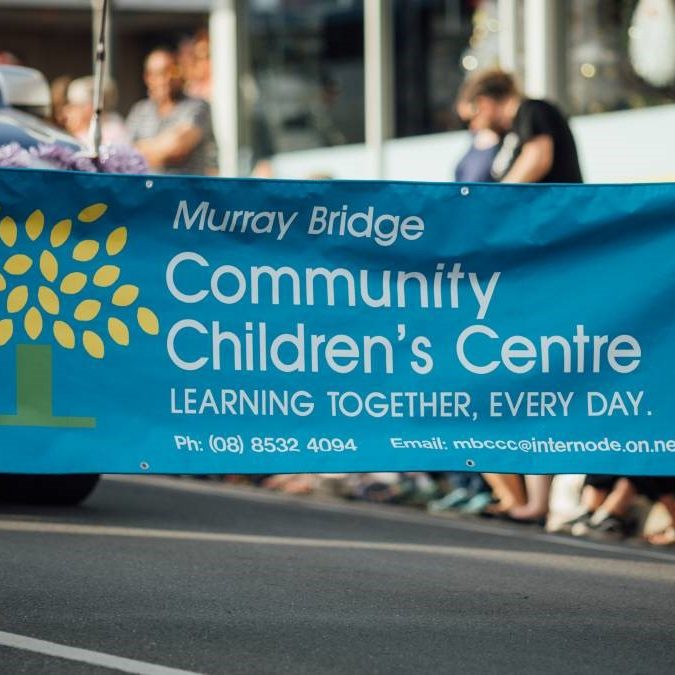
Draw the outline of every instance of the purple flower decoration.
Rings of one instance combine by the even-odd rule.
[[[103,146],[97,161],[85,155],[83,151],[60,145],[52,145],[40,144],[27,150],[15,142],[0,147],[0,167],[11,168],[39,168],[93,172],[131,174],[147,174],[148,167],[143,157],[134,148],[123,146]]]
[[[136,174],[146,174],[148,171],[148,166],[143,156],[131,147],[120,145],[115,145],[105,146],[101,147],[98,163],[99,165],[99,171],[107,173]]]
[[[80,152],[76,152],[72,149],[65,146],[55,145],[45,145],[41,144],[36,147],[32,147],[29,151],[32,156],[39,160],[56,169],[74,170],[79,171],[96,172],[96,167],[93,161]]]
[[[17,143],[14,142],[6,145],[0,146],[0,167],[13,168],[26,168],[31,166],[31,159],[29,153]]]

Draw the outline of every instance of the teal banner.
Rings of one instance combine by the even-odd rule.
[[[675,185],[525,186],[363,182],[230,180],[211,178],[123,176],[2,169],[0,181],[0,472],[25,473],[261,473],[450,470],[531,473],[675,474],[675,318]]]

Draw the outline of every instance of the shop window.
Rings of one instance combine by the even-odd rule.
[[[244,59],[246,63],[243,92],[246,126],[245,143],[251,150],[251,164],[273,153],[364,142],[364,93],[363,0],[255,0],[247,5],[246,45]]]
[[[567,4],[568,104],[570,114],[586,114],[643,107],[675,102],[675,3],[671,0],[572,0]]]
[[[402,137],[439,132],[460,128],[460,123],[454,111],[454,104],[458,90],[467,74],[479,69],[498,66],[498,40],[499,26],[496,0],[394,0],[395,136]]]

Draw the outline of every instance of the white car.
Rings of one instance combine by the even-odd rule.
[[[51,104],[50,91],[44,76],[36,70],[17,66],[0,65],[0,159],[4,150],[16,148],[16,144],[27,150],[41,146],[62,146],[68,150],[78,152],[84,150],[76,140],[45,121],[50,112]],[[99,480],[99,474],[40,475],[14,474],[0,474],[0,501],[5,501],[38,504],[73,505],[82,501],[92,492]],[[44,164],[36,157],[33,165],[38,168]]]
[[[18,66],[0,65],[0,147],[17,143],[23,148],[36,147],[40,144],[61,146],[74,151],[81,151],[83,148],[77,140],[46,121],[51,111],[51,99],[49,87],[43,75],[35,69]]]

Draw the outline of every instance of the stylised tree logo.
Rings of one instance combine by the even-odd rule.
[[[136,285],[120,283],[121,268],[113,263],[126,246],[128,234],[125,226],[117,227],[108,233],[103,245],[92,237],[75,243],[71,237],[73,226],[72,219],[63,219],[48,228],[43,211],[35,210],[26,219],[24,227],[20,228],[11,216],[0,219],[0,348],[8,346],[14,338],[21,343],[24,334],[30,342],[16,345],[16,415],[0,415],[0,426],[93,427],[96,419],[88,417],[56,417],[52,411],[52,345],[37,343],[42,339],[54,340],[62,349],[73,350],[80,347],[93,359],[103,359],[106,353],[106,341],[111,340],[111,346],[127,347],[130,343],[130,319],[149,335],[159,335],[159,321],[153,311],[138,304],[140,292]],[[107,204],[94,203],[81,210],[76,218],[83,224],[94,224],[107,212]],[[106,322],[101,313],[107,307],[109,314]]]

